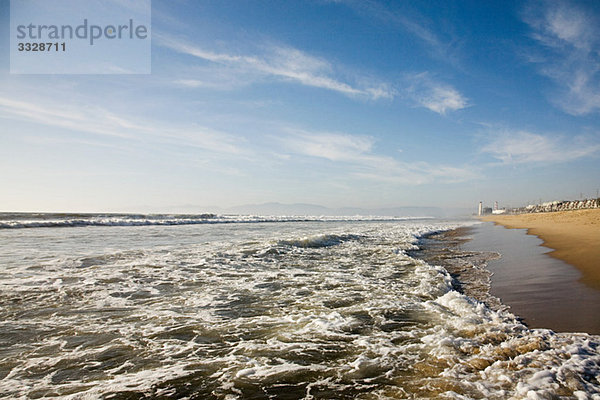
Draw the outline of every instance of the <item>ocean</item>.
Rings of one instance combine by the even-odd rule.
[[[556,333],[547,329],[529,329],[505,308],[467,295],[446,268],[414,255],[431,234],[476,224],[471,220],[454,220],[359,217],[272,217],[193,215],[63,214],[28,214],[0,213],[0,397],[20,399],[52,398],[57,399],[446,399],[600,399],[600,337],[581,333]],[[475,275],[484,288],[489,275]],[[473,269],[486,269],[484,258]]]

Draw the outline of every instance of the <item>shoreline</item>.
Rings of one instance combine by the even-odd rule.
[[[594,335],[600,335],[600,321],[597,316],[600,311],[600,291],[593,289],[579,281],[580,272],[564,261],[548,256],[548,249],[540,245],[542,240],[526,233],[523,229],[508,229],[490,222],[486,222],[478,225],[425,235],[419,239],[419,249],[411,251],[409,255],[433,265],[439,265],[446,269],[453,279],[452,285],[455,290],[483,303],[493,310],[509,312],[531,329],[550,329],[556,332],[583,332]]]
[[[500,257],[498,253],[492,251],[478,250],[465,250],[465,245],[472,240],[472,236],[475,232],[475,227],[460,227],[449,231],[437,232],[419,238],[419,249],[410,251],[409,255],[426,262],[431,265],[439,265],[446,269],[452,278],[453,289],[485,304],[490,308],[496,311],[508,309],[507,305],[503,304],[500,299],[491,293],[491,273],[487,267],[489,262]]]
[[[543,241],[542,245],[553,250],[547,254],[553,257],[559,259],[576,268],[582,273],[581,282],[596,290],[600,290],[600,209],[589,209],[585,210],[561,211],[556,212],[508,215],[498,215],[479,217],[483,221],[489,221],[509,229],[526,229],[528,235],[536,236]]]

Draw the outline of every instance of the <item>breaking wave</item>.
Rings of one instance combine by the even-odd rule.
[[[327,222],[354,221],[397,221],[431,219],[431,217],[402,217],[368,216],[272,216],[238,215],[194,214],[177,214],[171,215],[157,214],[54,214],[0,213],[0,229],[49,228],[58,228],[100,226],[163,226],[209,224],[243,223],[308,222],[314,221]]]

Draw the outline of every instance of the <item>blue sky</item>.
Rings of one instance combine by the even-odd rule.
[[[9,74],[9,1],[0,0],[0,211],[183,211],[193,204],[198,210],[262,202],[311,203],[332,207],[374,207],[407,206],[475,207],[480,200],[513,207],[533,202],[596,196],[600,181],[600,6],[597,2],[514,2],[448,1],[392,2],[361,0],[252,1],[152,0],[152,73],[148,75],[22,75]]]

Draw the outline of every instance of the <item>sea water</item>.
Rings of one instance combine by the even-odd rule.
[[[496,311],[454,290],[451,276],[444,268],[410,257],[421,236],[466,225],[473,222],[426,219],[340,218],[139,215],[1,214],[0,219],[0,398],[110,399],[167,398],[214,399],[377,399],[450,398],[454,399],[555,398],[600,399],[600,337],[529,329],[508,311]]]

